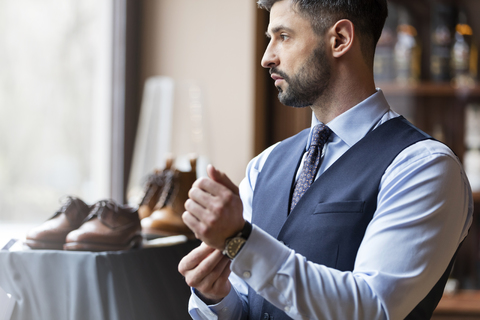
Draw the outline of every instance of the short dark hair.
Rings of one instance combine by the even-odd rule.
[[[316,34],[323,35],[327,29],[334,25],[338,21],[342,19],[349,19],[354,25],[357,33],[359,33],[361,38],[361,47],[362,53],[366,59],[372,63],[376,45],[379,39],[388,14],[387,4],[386,0],[258,0],[258,6],[269,11],[276,2],[283,1],[292,1],[299,13],[311,21],[312,27]]]

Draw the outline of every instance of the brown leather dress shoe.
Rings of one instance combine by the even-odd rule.
[[[195,238],[194,234],[185,224],[182,219],[183,212],[185,211],[184,206],[185,202],[188,198],[188,192],[197,178],[196,171],[196,158],[190,159],[191,171],[180,171],[176,169],[164,170],[166,177],[162,195],[154,210],[150,216],[141,220],[142,227],[142,231],[148,239],[159,237],[175,235],[185,235],[191,239]]]
[[[62,250],[65,242],[67,234],[76,229],[81,225],[90,212],[90,207],[80,199],[73,197],[67,197],[67,199],[61,208],[51,218],[40,225],[30,230],[26,236],[26,245],[33,249],[45,249]]]
[[[140,221],[137,209],[126,206],[121,206],[110,200],[103,200],[96,203],[90,214],[79,228],[69,233],[66,238],[66,242],[63,247],[66,250],[97,251],[111,251],[126,250],[140,246],[142,242],[141,229]]]

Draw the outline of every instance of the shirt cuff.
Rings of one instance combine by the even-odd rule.
[[[238,317],[235,313],[241,312],[242,308],[242,302],[233,286],[233,284],[228,295],[218,303],[213,305],[208,305],[200,299],[196,293],[196,289],[191,288],[192,292],[189,302],[189,313],[193,319],[210,319],[214,320],[219,319],[233,319]]]
[[[246,282],[259,294],[268,283],[272,283],[273,278],[292,252],[288,247],[255,225],[252,224],[253,228],[248,240],[232,262],[231,267],[232,272],[233,272]]]

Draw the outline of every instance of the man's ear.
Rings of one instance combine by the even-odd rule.
[[[345,54],[345,53],[349,51],[353,44],[354,36],[354,26],[352,22],[346,19],[343,19],[336,22],[334,26],[330,30],[331,39],[330,43],[332,51],[333,57],[338,58]]]

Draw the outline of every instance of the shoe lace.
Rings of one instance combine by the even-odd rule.
[[[150,185],[154,184],[157,184],[159,182],[158,179],[160,175],[161,174],[155,173],[153,173],[148,175],[143,179],[143,183],[146,187],[147,189]]]
[[[165,171],[159,172],[161,173],[156,172],[147,176],[145,184],[144,193],[144,195],[140,203],[140,205],[142,205],[146,204],[150,201],[154,194],[152,191],[154,187],[159,188],[163,188],[164,186],[164,179]]]
[[[176,191],[177,191],[175,180],[176,175],[174,170],[165,170],[164,173],[164,189],[160,198],[158,202],[159,207],[163,207],[169,204],[170,201],[175,198]]]
[[[86,217],[84,221],[87,221],[91,219],[96,216],[97,216],[107,208],[113,211],[114,212],[118,212],[118,205],[113,200],[109,199],[104,199],[106,200],[101,200],[97,202],[94,206],[94,207],[87,217]]]
[[[60,201],[62,204],[60,208],[55,212],[52,218],[54,218],[63,213],[66,212],[67,209],[72,203],[75,198],[72,196],[63,196],[60,200]]]
[[[68,195],[63,197],[62,197],[60,201],[62,204],[61,208],[58,210],[63,212],[71,203],[73,201],[73,197]]]

